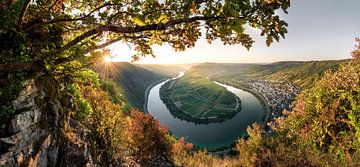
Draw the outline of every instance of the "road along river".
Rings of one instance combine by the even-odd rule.
[[[164,81],[157,84],[150,89],[147,100],[147,112],[152,115],[155,119],[159,120],[162,125],[168,127],[174,136],[178,138],[183,136],[187,142],[192,142],[195,146],[204,147],[210,149],[214,149],[230,145],[240,137],[246,135],[246,128],[254,122],[261,122],[264,116],[264,110],[259,100],[255,96],[248,92],[223,84],[215,82],[217,84],[224,87],[229,91],[233,93],[241,99],[241,111],[231,118],[220,123],[198,124],[179,119],[174,117],[160,98],[159,91],[160,91],[160,87],[171,79]],[[175,79],[182,76],[185,72],[181,72],[178,77],[172,79]]]

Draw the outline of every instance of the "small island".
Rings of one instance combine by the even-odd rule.
[[[161,100],[165,103],[172,115],[182,120],[198,123],[205,124],[213,122],[222,122],[235,116],[241,109],[241,102],[239,98],[234,94],[230,92],[223,87],[213,82],[206,77],[201,75],[194,71],[188,71],[183,77],[166,82],[160,89],[160,94]]]

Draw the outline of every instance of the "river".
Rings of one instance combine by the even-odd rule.
[[[176,118],[172,115],[160,98],[159,91],[160,91],[160,87],[170,80],[170,79],[154,85],[149,92],[147,102],[147,111],[164,126],[168,127],[174,136],[178,138],[182,136],[188,142],[190,142],[199,147],[205,147],[209,149],[214,149],[230,145],[240,137],[246,135],[246,128],[254,122],[261,122],[264,116],[264,110],[259,100],[255,96],[248,92],[235,88],[231,86],[215,82],[217,84],[224,87],[231,92],[240,98],[241,102],[241,111],[231,118],[220,123],[201,124],[197,124]],[[177,78],[180,77],[185,73],[181,72]]]

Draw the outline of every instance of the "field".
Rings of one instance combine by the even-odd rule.
[[[193,72],[185,74],[182,78],[168,82],[162,87],[160,91],[161,97],[174,116],[190,121],[200,122],[201,123],[214,122],[219,122],[231,117],[235,115],[240,109],[240,100],[232,93],[228,91],[224,88],[214,83],[205,77]]]

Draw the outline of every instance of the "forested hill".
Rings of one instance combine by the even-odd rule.
[[[224,63],[202,63],[204,64],[199,64],[194,66],[189,69],[189,71],[195,72],[195,71],[201,75],[206,76],[212,77],[216,76],[220,76],[233,74],[237,74],[241,72],[245,71],[251,67],[255,66],[257,64],[250,64]]]
[[[330,60],[326,61],[319,61],[297,62],[293,62],[275,63],[263,66],[257,69],[257,74],[262,73],[263,77],[267,79],[273,80],[284,81],[288,81],[302,88],[309,88],[314,86],[315,82],[319,80],[323,76],[324,72],[329,70],[333,71],[337,71],[339,69],[340,65],[350,61],[351,60]]]
[[[227,64],[207,63],[201,64],[194,66],[189,70],[196,71],[201,74],[208,76],[214,79],[237,80],[252,79],[269,80],[285,82],[290,82],[302,88],[309,88],[314,85],[315,82],[321,78],[325,71],[329,70],[336,71],[339,67],[342,64],[350,60],[330,60],[328,61],[286,61],[278,62],[267,64]]]
[[[113,65],[114,69],[110,71],[112,71],[111,75],[108,76],[117,83],[122,88],[124,93],[127,100],[137,108],[142,109],[144,103],[145,91],[148,86],[161,80],[167,77],[177,75],[178,72],[184,70],[182,66],[173,65],[169,66],[163,65],[138,65],[122,62],[114,62]]]

